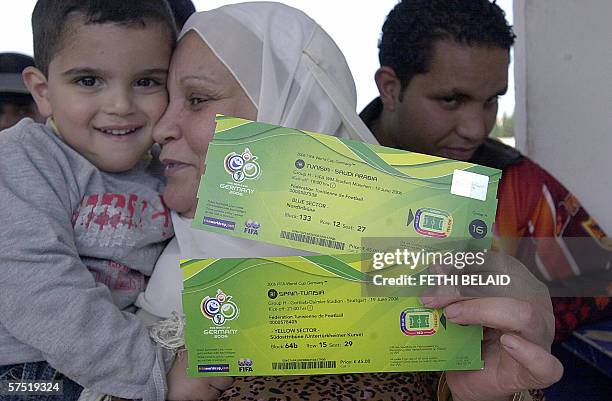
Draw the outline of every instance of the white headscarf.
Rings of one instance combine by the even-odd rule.
[[[217,9],[193,14],[186,23],[179,37],[190,31],[195,31],[234,76],[258,110],[257,121],[355,139],[371,143],[377,143],[374,137],[355,112],[356,94],[353,78],[343,55],[331,38],[311,19],[301,11],[279,3],[267,2],[254,2],[223,6]],[[172,311],[180,311],[182,279],[177,259],[192,257],[207,258],[305,255],[309,253],[284,247],[192,229],[191,221],[172,212],[172,219],[176,236],[168,245],[160,257],[145,292],[138,297],[137,305],[148,312],[161,317],[168,317]]]
[[[352,75],[343,54],[328,34],[315,22],[301,11],[280,3],[268,2],[251,2],[224,6],[213,10],[193,14],[185,24],[179,38],[191,31],[195,31],[234,76],[258,110],[257,121],[355,139],[370,143],[377,143],[374,137],[356,113],[356,91]]]

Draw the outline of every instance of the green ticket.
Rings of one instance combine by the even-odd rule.
[[[333,254],[372,251],[363,247],[362,237],[392,237],[459,240],[479,239],[485,248],[490,245],[491,229],[497,207],[496,192],[502,171],[469,163],[399,150],[326,135],[218,115],[215,136],[208,149],[205,174],[201,177],[198,206],[193,224],[194,228],[320,253]]]
[[[361,254],[350,255],[265,258],[219,259],[193,259],[180,261],[184,279],[183,306],[186,317],[185,338],[189,361],[188,374],[192,376],[230,376],[324,374],[366,372],[470,370],[482,368],[481,351],[482,330],[481,326],[460,326],[447,321],[441,310],[423,308],[415,298],[381,297],[363,297],[360,286],[368,279],[360,270]]]

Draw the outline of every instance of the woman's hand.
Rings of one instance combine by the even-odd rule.
[[[187,350],[178,354],[170,370],[167,374],[167,380],[168,392],[166,396],[167,400],[193,400],[210,401],[217,400],[222,393],[234,383],[234,377],[212,377],[208,378],[188,377],[186,373],[187,367]]]
[[[547,387],[559,380],[563,372],[563,365],[549,352],[554,336],[554,317],[550,298],[547,288],[532,275],[528,271],[520,262],[509,256],[491,251],[487,256],[485,264],[479,267],[479,273],[507,274],[511,276],[512,283],[510,287],[503,289],[499,294],[491,293],[491,288],[487,288],[488,296],[478,297],[471,288],[468,293],[472,292],[468,299],[455,289],[438,289],[421,300],[426,307],[445,308],[445,314],[449,321],[460,324],[481,324],[484,328],[484,338],[482,348],[484,369],[477,371],[447,371],[447,382],[453,396],[453,401],[511,401],[513,393],[528,389],[538,389]],[[472,269],[464,273],[472,274],[476,271]],[[449,268],[438,268],[438,273],[442,269],[448,272]]]

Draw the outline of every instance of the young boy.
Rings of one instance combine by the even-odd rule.
[[[169,369],[174,355],[154,345],[140,319],[129,313],[167,239],[172,235],[169,215],[159,196],[162,182],[149,174],[143,158],[152,144],[151,130],[167,106],[166,76],[177,32],[166,0],[38,0],[32,18],[36,67],[28,67],[22,75],[43,116],[49,117],[46,126],[26,118],[0,136],[0,220],[4,226],[0,234],[0,380],[63,380],[63,399],[78,399],[83,386],[100,393],[150,400],[199,398],[206,392],[193,393],[203,383],[186,377],[180,362]]]

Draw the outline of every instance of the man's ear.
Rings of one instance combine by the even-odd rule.
[[[375,81],[385,110],[390,111],[395,111],[395,109],[400,100],[401,90],[401,83],[395,72],[391,67],[386,66],[382,66],[375,72]]]
[[[25,68],[22,73],[22,77],[25,84],[35,101],[41,115],[46,118],[52,115],[52,110],[51,103],[49,99],[48,84],[47,79],[43,73],[39,69],[30,66]]]

